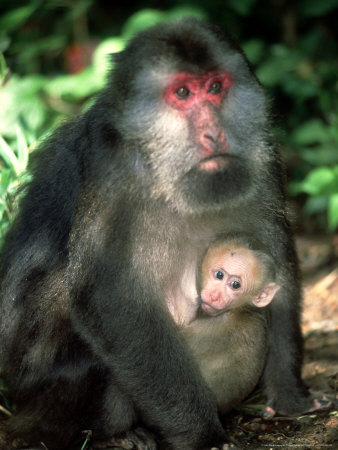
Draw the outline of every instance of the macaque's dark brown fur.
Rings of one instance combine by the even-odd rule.
[[[269,307],[271,318],[271,332],[268,355],[263,372],[264,389],[269,407],[287,412],[307,410],[314,404],[301,380],[302,344],[299,322],[300,298],[297,263],[290,227],[285,213],[284,172],[270,135],[269,116],[264,94],[241,51],[228,35],[218,28],[190,19],[162,24],[142,32],[118,55],[105,87],[90,109],[61,127],[36,152],[31,168],[33,179],[27,188],[17,219],[7,239],[1,262],[0,356],[2,376],[6,378],[16,408],[13,416],[6,422],[9,444],[17,437],[31,443],[42,442],[51,450],[73,448],[72,443],[83,429],[93,431],[93,439],[128,433],[141,424],[156,434],[160,449],[195,450],[221,446],[228,441],[218,417],[216,403],[199,370],[193,353],[180,334],[176,323],[187,324],[193,319],[198,265],[211,242],[228,232],[248,233],[267,247],[278,264],[276,282],[282,287]],[[256,352],[260,345],[252,349],[252,366],[262,363]],[[232,352],[240,354],[242,343],[234,337]]]
[[[215,396],[218,408],[221,413],[225,413],[237,405],[251,393],[261,378],[265,363],[269,346],[269,322],[265,314],[261,311],[252,311],[251,307],[247,306],[238,311],[223,314],[213,317],[198,318],[188,326],[182,329],[182,333],[198,363],[203,376]]]
[[[245,235],[237,236],[229,235],[211,244],[203,260],[201,272],[201,308],[210,297],[205,297],[209,289],[218,289],[221,285],[235,281],[243,284],[235,294],[235,298],[224,299],[223,294],[227,292],[222,289],[222,298],[225,302],[223,309],[205,309],[203,314],[182,329],[182,333],[199,364],[202,374],[215,396],[219,410],[223,413],[228,411],[246,397],[256,386],[263,372],[269,346],[269,315],[267,309],[260,309],[271,302],[279,287],[274,283],[276,270],[275,264],[272,257],[262,245]],[[228,256],[236,258],[237,271],[232,265],[227,265],[230,259],[224,259]],[[218,280],[215,276],[220,272],[225,274],[223,280]],[[232,275],[226,280],[226,273]],[[221,304],[217,296],[217,305]],[[243,256],[248,259],[242,261]],[[237,263],[241,263],[240,269]]]

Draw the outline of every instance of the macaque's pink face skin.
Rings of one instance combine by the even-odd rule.
[[[208,252],[202,266],[202,289],[201,293],[202,303],[202,309],[207,313],[211,315],[216,315],[225,310],[240,306],[251,299],[262,289],[263,271],[259,262],[251,250],[241,247],[235,247],[229,248],[217,247]]]
[[[201,75],[181,72],[175,75],[166,89],[164,93],[164,100],[172,108],[176,110],[180,116],[186,119],[189,129],[191,141],[195,143],[200,155],[199,169],[203,171],[212,172],[224,169],[228,164],[228,159],[224,157],[228,150],[229,145],[222,121],[221,107],[224,99],[233,85],[233,80],[231,74],[217,69]]]

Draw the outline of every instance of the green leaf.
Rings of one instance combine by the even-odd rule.
[[[46,87],[46,78],[41,76],[28,76],[21,78],[15,75],[10,78],[10,82],[0,90],[0,133],[8,138],[16,138],[15,128],[13,125],[20,122],[20,117],[23,117],[28,130],[34,131],[34,135],[40,134],[36,131],[42,126],[46,119],[47,108],[41,97],[41,91]]]
[[[304,191],[309,193],[313,195],[329,195],[335,192],[338,192],[338,179],[337,166],[334,168],[324,167],[320,167],[310,172],[304,181],[303,184]]]
[[[27,21],[27,20],[39,6],[40,1],[31,1],[28,5],[13,9],[8,12],[4,14],[0,20],[0,29],[5,30],[9,32],[19,28],[23,23]]]
[[[87,12],[93,4],[95,0],[82,0],[80,1],[74,2],[70,11],[70,16],[73,20],[77,19]]]
[[[321,120],[317,119],[312,119],[299,126],[294,132],[291,137],[294,144],[299,145],[306,145],[314,143],[318,143],[327,142],[330,138],[328,132],[328,128]]]
[[[33,45],[25,47],[25,51],[20,54],[20,59],[22,64],[28,64],[31,60],[39,57],[43,53],[48,52],[57,51],[61,52],[66,44],[67,42],[66,35],[60,34],[58,35],[53,35],[46,37],[40,38],[35,40]]]
[[[6,195],[9,188],[11,182],[12,172],[11,170],[5,167],[2,167],[0,173],[0,197],[4,197]]]
[[[159,21],[164,20],[164,13],[154,9],[144,9],[139,11],[131,16],[127,21],[124,26],[122,31],[122,35],[125,39],[129,39],[136,34],[141,31],[145,29],[158,23]]]
[[[89,67],[76,75],[65,75],[59,76],[48,82],[48,83],[45,87],[45,91],[53,98],[71,102],[87,97],[98,91],[103,84],[104,78],[94,77],[94,72],[93,67]]]
[[[284,45],[278,44],[270,47],[270,53],[267,57],[264,63],[259,66],[256,71],[256,75],[263,84],[267,86],[273,86],[286,83],[284,82],[289,79],[290,74],[293,74],[302,60],[302,56],[295,51],[289,49]]]
[[[337,0],[320,0],[322,1],[314,0],[300,0],[299,10],[303,15],[308,16],[320,16],[327,13],[332,10],[336,8],[337,8]]]
[[[122,35],[124,39],[129,39],[136,34],[141,31],[155,25],[161,21],[166,20],[175,20],[185,16],[192,16],[201,19],[207,19],[206,15],[203,10],[198,7],[191,5],[183,5],[164,12],[154,9],[143,9],[132,15],[125,24],[122,31]],[[253,0],[245,0],[249,2]]]
[[[301,192],[304,192],[310,195],[315,196],[329,196],[338,192],[338,165],[332,168],[330,167],[320,167],[315,169],[308,173],[308,174],[302,182],[293,183],[291,186],[291,192],[294,194]]]
[[[29,154],[29,150],[26,139],[23,133],[21,128],[17,125],[16,128],[17,137],[18,159],[20,170],[20,172],[22,172],[26,169],[28,162]]]
[[[206,14],[203,10],[196,6],[190,5],[183,5],[185,6],[176,7],[169,10],[165,13],[165,20],[176,20],[187,16],[194,17],[198,19],[204,20],[208,19]]]
[[[0,53],[0,83],[5,77],[7,72],[7,68],[5,59],[2,53]]]
[[[313,214],[324,213],[328,208],[328,197],[326,196],[317,196],[315,197],[309,197],[306,201],[304,207],[304,212],[309,215]]]
[[[242,1],[234,0],[228,0],[228,4],[234,11],[240,15],[247,16],[251,11],[256,1],[257,0],[240,0]]]
[[[299,151],[301,157],[304,161],[309,163],[314,166],[327,166],[331,165],[338,164],[338,156],[337,145],[334,141],[332,143],[320,145],[313,147],[307,148],[309,147],[300,148]]]
[[[243,50],[249,60],[252,64],[257,64],[264,55],[265,47],[265,45],[263,41],[258,39],[253,39],[246,42],[242,45]]]
[[[18,174],[20,173],[20,165],[18,160],[12,149],[10,147],[0,135],[0,155],[9,167],[13,169],[17,175]]]
[[[338,227],[338,192],[333,195],[331,195],[329,199],[328,212],[328,225],[330,230],[333,231]]]

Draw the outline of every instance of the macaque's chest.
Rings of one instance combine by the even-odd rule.
[[[189,236],[187,236],[186,241],[177,246],[176,251],[172,253],[170,260],[173,263],[167,266],[170,273],[164,282],[164,298],[169,311],[175,322],[180,326],[186,326],[192,322],[196,317],[200,302],[199,300],[198,283],[200,275],[202,259],[210,243],[214,238],[217,233],[211,229],[209,233],[201,233],[200,239],[197,240],[193,238],[189,240]]]
[[[197,261],[191,261],[182,269],[180,274],[176,274],[173,278],[176,282],[171,283],[166,287],[165,294],[165,300],[171,315],[176,323],[181,326],[186,326],[196,317],[198,306],[198,295],[196,286],[197,274]]]
[[[147,279],[167,306],[170,314],[178,325],[185,326],[195,319],[199,305],[197,287],[197,281],[200,273],[202,259],[210,243],[227,230],[227,217],[225,213],[210,214],[206,217],[175,218],[163,211],[157,214],[149,216],[145,213],[141,220],[136,223],[137,228],[142,228],[142,232],[131,233],[139,237],[134,242],[132,250],[134,267],[138,273],[143,273],[144,278]]]

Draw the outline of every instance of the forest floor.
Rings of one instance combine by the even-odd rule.
[[[317,398],[326,398],[333,402],[332,408],[319,414],[314,414],[293,418],[279,418],[269,421],[260,418],[264,405],[258,397],[249,399],[246,403],[231,413],[225,420],[226,429],[230,437],[240,449],[261,450],[282,448],[291,449],[295,448],[310,449],[324,448],[338,449],[338,236],[311,239],[302,237],[297,240],[297,244],[303,275],[304,296],[303,305],[302,328],[304,336],[304,353],[303,378]]]

